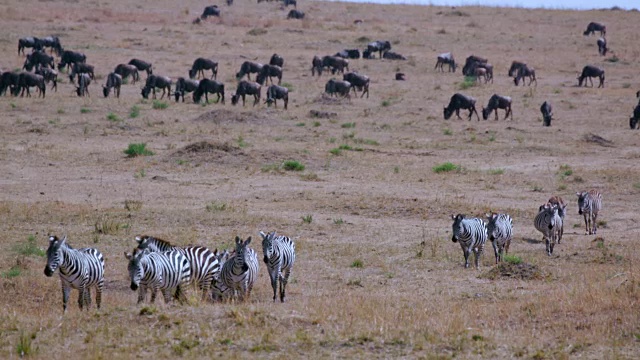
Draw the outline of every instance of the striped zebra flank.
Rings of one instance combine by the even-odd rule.
[[[466,218],[466,215],[462,214],[458,214],[456,215],[450,215],[453,221],[452,228],[453,233],[452,238],[453,243],[459,242],[462,248],[465,260],[465,268],[469,268],[469,257],[472,251],[475,256],[475,263],[476,269],[479,269],[479,260],[482,254],[488,236],[486,224],[481,218]]]
[[[191,281],[202,293],[202,299],[205,300],[209,295],[213,279],[217,276],[220,270],[220,266],[218,261],[213,252],[204,246],[191,246],[181,247],[172,245],[170,242],[161,239],[146,235],[138,235],[135,239],[138,244],[138,249],[148,249],[152,252],[177,251],[186,257],[189,262],[191,269]]]
[[[223,284],[220,278],[220,273],[218,272],[214,278],[212,282],[211,289],[211,297],[212,301],[216,302],[221,301],[225,299],[231,298],[232,294],[232,290]],[[227,250],[219,251],[217,249],[214,251],[214,255],[218,261],[221,269],[224,264],[232,255]]]
[[[597,228],[597,220],[598,214],[602,207],[602,194],[593,188],[592,190],[575,193],[578,197],[578,213],[584,216],[586,231],[589,235],[596,234]]]
[[[96,287],[96,303],[98,310],[101,305],[101,300],[104,283],[104,259],[102,254],[96,249],[90,248],[74,249],[66,242],[67,236],[65,235],[61,240],[56,236],[49,236],[49,246],[47,250],[47,263],[44,270],[44,274],[48,277],[52,276],[58,268],[61,281],[63,297],[63,311],[66,312],[70,290],[71,288],[79,290],[78,304],[80,309],[89,308],[91,304],[90,288]]]
[[[237,297],[241,301],[245,300],[249,297],[254,284],[257,278],[259,268],[259,264],[256,252],[247,246],[251,243],[251,236],[243,242],[237,235],[235,240],[236,244],[235,255],[231,256],[224,264],[220,273],[220,279],[223,285],[229,289],[227,293]]]
[[[559,210],[557,206],[547,203],[539,207],[539,211],[534,220],[534,227],[543,234],[547,253],[550,257],[553,252],[555,244],[559,241],[558,236],[560,233],[559,229],[563,228],[563,221],[559,214]]]
[[[165,303],[169,303],[175,295],[182,302],[186,301],[186,296],[184,288],[191,280],[191,268],[189,262],[185,256],[178,251],[152,252],[147,249],[142,250],[135,248],[132,254],[124,253],[125,257],[129,260],[128,267],[128,271],[131,282],[130,287],[133,291],[138,290],[138,304],[144,301],[147,289],[151,289],[151,303],[154,303],[158,290],[161,291],[164,297]]]
[[[488,222],[487,227],[488,236],[493,245],[496,262],[496,265],[503,260],[504,254],[508,254],[509,247],[513,237],[513,219],[507,214],[492,213],[487,215]]]
[[[279,293],[281,302],[285,302],[285,289],[295,261],[295,244],[288,236],[276,236],[276,231],[266,234],[260,230],[259,234],[262,236],[263,259],[267,267],[270,278],[273,291],[273,300],[276,301],[276,294],[279,282],[281,288]]]
[[[557,239],[557,243],[560,244],[563,236],[564,229],[563,225],[565,221],[564,221],[566,214],[566,204],[560,196],[551,196],[547,203],[552,206],[556,206],[558,209],[558,215],[562,218],[562,223],[558,230]]]

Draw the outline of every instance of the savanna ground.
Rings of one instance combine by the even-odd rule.
[[[19,37],[57,35],[66,48],[84,52],[98,71],[89,98],[77,98],[67,79],[44,98],[0,97],[0,148],[2,240],[0,247],[0,357],[17,358],[21,353],[34,358],[228,357],[311,358],[447,358],[628,359],[640,357],[640,291],[637,210],[640,187],[640,133],[627,127],[640,85],[638,11],[562,11],[469,7],[461,8],[306,2],[298,7],[308,14],[304,21],[287,21],[278,4],[239,0],[231,7],[222,6],[223,18],[192,24],[207,3],[191,1],[56,1],[10,0],[0,5],[0,67],[18,69],[25,59],[15,53]],[[211,305],[192,293],[190,305],[136,305],[136,294],[129,289],[124,254],[135,246],[134,236],[145,232],[180,244],[202,244],[212,248],[230,248],[235,236],[254,237],[253,247],[261,254],[258,230],[276,230],[295,239],[298,255],[285,304],[273,303],[264,263],[249,302]],[[227,85],[227,104],[141,100],[139,84],[125,84],[120,99],[101,97],[100,85],[111,68],[136,56],[153,62],[156,74],[185,77],[192,61],[201,55],[220,61],[219,79]],[[101,310],[78,311],[76,291],[71,294],[69,310],[63,316],[59,277],[44,277],[45,258],[38,255],[50,234],[67,234],[73,247],[97,247],[106,257],[106,284]],[[532,267],[496,276],[491,245],[487,244],[480,271],[463,268],[462,249],[451,241],[451,214],[483,215],[489,211],[508,212],[514,219],[515,234],[510,253]],[[363,48],[368,40],[388,40],[408,61],[352,60],[349,67],[371,77],[371,97],[336,100],[321,96],[328,74],[314,79],[309,72],[311,58],[347,48]],[[285,58],[284,84],[291,88],[289,109],[230,105],[237,69],[246,58],[266,62],[275,51]],[[457,91],[477,97],[479,110],[494,92],[513,97],[515,119],[494,121],[443,120],[442,109]],[[563,241],[549,258],[533,222],[538,206],[555,193],[569,204]],[[433,70],[437,53],[452,51],[460,63],[471,53],[489,58],[495,69],[495,83],[465,88],[462,73],[440,73]],[[585,235],[583,220],[577,213],[576,191],[595,187],[605,195],[598,236]],[[515,87],[506,73],[511,60],[525,60],[538,71],[538,87]],[[606,69],[606,88],[577,88],[576,74],[588,63]],[[611,54],[598,56],[595,38],[581,35],[590,20],[606,23]],[[539,106],[545,99],[553,102],[555,117],[550,128],[542,127]],[[123,151],[132,143],[144,143],[154,155],[128,158]],[[284,169],[288,159],[305,166],[302,171]],[[453,163],[455,170],[436,172],[433,167]],[[330,118],[312,117],[310,111],[336,113]],[[407,81],[394,81],[395,71],[406,72]]]

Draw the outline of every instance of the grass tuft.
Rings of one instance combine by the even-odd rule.
[[[38,256],[43,257],[46,255],[46,251],[38,247],[36,243],[36,238],[34,235],[30,235],[26,241],[28,242],[20,243],[14,246],[13,250],[18,254],[24,256]]]
[[[163,101],[157,100],[153,100],[152,107],[153,109],[162,110],[167,109],[169,105],[168,104],[168,103]]]
[[[438,173],[447,172],[458,171],[461,169],[459,165],[456,165],[450,162],[446,162],[435,166],[432,169],[433,172]]]
[[[283,162],[283,166],[284,170],[291,171],[303,171],[306,167],[301,163],[295,160],[287,160]]]
[[[136,118],[139,116],[140,112],[140,107],[136,105],[133,105],[130,110],[129,115],[130,118]]]
[[[124,152],[129,158],[140,156],[149,156],[154,155],[154,153],[146,148],[146,143],[131,143],[128,147]]]

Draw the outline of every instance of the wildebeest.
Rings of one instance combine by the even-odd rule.
[[[171,94],[171,90],[172,80],[168,77],[165,76],[149,75],[146,80],[145,86],[141,92],[143,98],[147,99],[150,92],[153,92],[153,99],[156,99],[156,88],[162,89],[163,93],[162,94],[161,99],[165,96],[165,92],[169,97]]]
[[[640,120],[640,103],[636,105],[636,106],[634,109],[633,115],[630,119],[630,128],[633,129],[638,129],[638,124]]]
[[[359,59],[361,55],[360,56],[360,51],[357,49],[345,49],[336,53],[334,56],[339,57],[341,57],[347,59]]]
[[[54,68],[54,58],[51,56],[41,51],[36,51],[27,55],[25,61],[23,65],[23,69],[30,71],[35,67],[37,69],[41,67],[47,67]]]
[[[395,80],[403,81],[406,80],[405,74],[399,72],[395,74]]]
[[[243,102],[243,106],[245,106],[245,95],[254,95],[254,102],[253,106],[257,105],[261,97],[261,85],[255,82],[252,82],[244,80],[239,82],[237,87],[236,92],[232,97],[232,105],[236,105],[241,96]]]
[[[512,101],[510,97],[502,96],[495,93],[490,99],[486,108],[482,107],[483,119],[486,120],[492,111],[495,111],[495,119],[498,120],[498,109],[505,109],[505,121],[511,114],[511,118],[513,121],[512,106],[511,108]]]
[[[541,105],[540,110],[541,111],[543,118],[543,126],[550,126],[553,114],[552,113],[552,106],[550,102],[546,101]]]
[[[182,102],[184,102],[184,94],[194,92],[198,89],[199,84],[199,80],[187,79],[180,77],[176,82],[175,86],[175,90],[174,94],[176,103],[179,101],[180,97],[182,97]]]
[[[31,48],[35,50],[37,50],[42,47],[41,46],[41,40],[35,37],[23,37],[25,38],[20,38],[18,41],[18,54],[22,53],[24,56],[24,49],[27,48]]]
[[[61,58],[58,66],[58,70],[62,70],[67,66],[71,67],[73,64],[86,62],[86,55],[82,53],[69,50],[65,50],[60,54]]]
[[[112,72],[108,74],[106,84],[107,85],[103,85],[103,93],[104,97],[108,97],[110,92],[112,88],[114,89],[114,93],[117,98],[119,98],[121,86],[122,84],[122,76],[114,72]]]
[[[383,41],[377,40],[379,41],[374,41],[369,43],[367,46],[367,50],[368,50],[370,54],[377,52],[379,52],[380,56],[381,59],[383,57],[383,53],[391,50],[391,43],[388,41]]]
[[[312,75],[313,77],[317,71],[318,76],[321,76],[323,68],[323,62],[321,58],[317,56],[314,56],[312,60],[312,66],[311,71],[312,69]]]
[[[601,37],[597,40],[598,52],[599,54],[603,56],[605,56],[608,50],[606,38],[602,37]]]
[[[475,107],[476,100],[472,97],[464,95],[459,93],[455,93],[451,98],[448,106],[444,108],[444,118],[445,120],[449,119],[454,112],[455,111],[457,117],[460,118],[459,113],[459,109],[465,109],[469,110],[469,119],[470,121],[474,112],[479,120],[480,120],[479,116]]]
[[[346,81],[340,81],[332,78],[326,83],[325,88],[325,92],[331,96],[337,96],[338,94],[344,97],[350,98],[350,91],[352,86],[350,82]]]
[[[31,96],[29,89],[31,87],[38,87],[40,94],[44,99],[45,95],[46,89],[44,77],[40,75],[28,72],[20,72],[18,80],[18,87],[15,91],[16,95],[18,93],[18,89],[22,89],[20,96],[24,96],[25,90],[27,94],[27,98]]]
[[[287,19],[303,19],[305,15],[305,13],[301,11],[296,9],[291,9],[293,10],[290,10],[287,16]]]
[[[225,103],[224,95],[225,97],[224,85],[222,82],[205,78],[200,81],[197,88],[193,94],[193,102],[198,104],[203,94],[205,97],[205,102],[209,103],[208,102],[208,93],[217,94],[217,102]]]
[[[81,97],[85,96],[85,94],[90,97],[88,86],[90,85],[91,81],[91,77],[86,73],[79,73],[78,76],[78,86],[76,87],[76,91],[77,95]]]
[[[591,78],[596,77],[600,79],[598,88],[604,87],[605,75],[604,70],[592,65],[588,65],[583,68],[581,75],[578,78],[579,82],[578,86],[582,86],[583,80],[587,87],[587,81],[591,81],[591,85],[593,88],[593,82]]]
[[[203,12],[200,17],[203,20],[210,16],[214,16],[219,17],[220,15],[220,10],[217,5],[213,5],[209,6],[206,6],[203,11]]]
[[[121,76],[123,81],[127,79],[130,75],[132,79],[132,84],[136,84],[134,83],[139,80],[139,75],[138,70],[134,65],[126,64],[118,64],[114,70],[114,74],[115,73]]]
[[[484,82],[487,83],[488,79],[487,70],[486,68],[477,66],[477,67],[474,68],[473,73],[474,78],[475,76],[476,82],[478,82],[482,79],[480,78],[484,78]]]
[[[4,94],[8,88],[9,92],[15,95],[16,92],[15,89],[18,88],[19,82],[19,73],[7,71],[8,72],[3,72],[0,76],[0,95]]]
[[[205,77],[204,70],[211,70],[212,74],[212,79],[216,79],[218,70],[218,63],[210,59],[200,57],[195,60],[192,67],[189,71],[189,78],[194,79],[196,75],[200,75],[204,78]]]
[[[528,85],[530,86],[532,82],[535,82],[537,87],[537,81],[535,71],[535,69],[531,67],[528,67],[527,64],[523,64],[516,70],[516,74],[514,78],[514,82],[517,87],[522,79],[523,86],[525,86],[526,80],[527,77],[529,79],[529,83]]]
[[[286,111],[288,104],[288,88],[277,85],[270,85],[267,90],[265,103],[267,103],[269,107],[272,102],[277,109],[277,99],[282,99],[284,102],[284,108]]]
[[[331,69],[332,74],[339,72],[343,74],[345,69],[349,72],[349,61],[343,58],[334,56],[324,56],[322,59],[322,67],[326,67]]]
[[[446,52],[448,53],[443,53],[438,55],[437,57],[437,61],[434,69],[438,69],[438,67],[442,73],[444,64],[448,64],[449,66],[449,72],[455,72],[456,68],[456,63],[454,58],[451,52]]]
[[[276,77],[278,80],[278,84],[280,84],[282,79],[282,69],[278,66],[274,65],[264,64],[260,72],[257,76],[257,82],[262,85],[265,83],[265,80],[271,80],[271,84],[273,84],[273,77]]]
[[[45,47],[49,47],[52,54],[54,50],[58,56],[61,56],[62,51],[62,47],[58,37],[54,36],[48,36],[40,39],[41,46],[44,50]]]
[[[238,73],[237,72],[236,77],[239,81],[246,73],[248,80],[252,80],[250,78],[250,74],[253,73],[259,74],[262,69],[263,65],[263,64],[251,61],[247,61],[243,62]]]
[[[462,69],[463,75],[467,76],[471,76],[473,75],[473,71],[477,65],[481,64],[485,64],[489,61],[487,59],[479,57],[479,56],[472,55],[468,57],[467,57],[465,61],[465,64]]]
[[[274,53],[270,59],[269,65],[274,65],[283,68],[284,64],[284,60],[282,56],[281,56],[276,53]]]
[[[146,71],[148,77],[149,76],[153,74],[152,64],[149,62],[140,59],[134,58],[129,61],[128,64],[131,65],[135,66],[139,71]]]
[[[357,93],[356,89],[362,91],[361,98],[366,94],[368,99],[369,95],[369,87],[370,79],[366,75],[360,74],[356,72],[351,72],[343,75],[343,79],[351,84],[354,92],[357,97]]]
[[[365,59],[374,59],[375,57],[374,53],[368,49],[364,49],[362,53],[362,58]]]
[[[74,80],[75,75],[84,73],[88,74],[91,78],[91,79],[95,79],[94,66],[89,64],[83,63],[74,63],[71,67],[71,71],[69,74],[69,78],[72,83]]]
[[[287,7],[290,5],[293,5],[295,9],[296,7],[297,9],[297,1],[295,0],[284,0],[283,3],[284,1],[284,6]]]
[[[587,27],[583,34],[585,36],[593,34],[597,31],[599,31],[601,36],[606,36],[606,26],[599,23],[594,22],[590,22]]]
[[[385,51],[382,56],[384,59],[393,60],[406,60],[408,59],[404,56],[398,53],[391,51]]]
[[[39,69],[34,72],[37,74],[43,76],[45,83],[52,82],[52,86],[51,88],[55,90],[57,93],[57,82],[58,72],[54,69],[49,68],[45,67],[40,67]]]
[[[521,66],[526,65],[526,63],[525,62],[517,61],[512,61],[512,63],[509,69],[508,74],[509,77],[515,77],[518,70]]]

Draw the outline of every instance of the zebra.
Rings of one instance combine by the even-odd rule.
[[[534,227],[543,234],[546,246],[547,255],[552,256],[555,243],[558,242],[559,229],[563,227],[563,221],[559,214],[558,206],[547,203],[539,207],[539,211],[534,220]]]
[[[551,197],[550,197],[547,203],[551,205],[554,205],[558,207],[558,214],[561,218],[562,219],[562,223],[559,229],[558,230],[558,244],[561,242],[563,234],[563,225],[565,221],[564,221],[566,214],[566,206],[567,206],[563,200],[560,196],[553,196]]]
[[[213,279],[220,271],[220,266],[215,256],[208,248],[201,246],[191,246],[183,247],[174,246],[167,241],[147,235],[140,235],[135,238],[138,244],[137,249],[148,249],[153,252],[161,252],[173,250],[177,251],[186,257],[190,264],[191,272],[191,280],[202,292],[203,301],[208,295]]]
[[[261,231],[259,233],[262,238],[263,258],[268,270],[273,290],[273,300],[276,301],[276,293],[279,280],[280,286],[280,298],[281,302],[285,302],[285,290],[295,259],[295,244],[288,236],[276,236],[276,231],[266,234]]]
[[[211,299],[214,301],[220,301],[226,298],[231,298],[231,289],[224,285],[220,279],[220,273],[218,272],[214,277],[212,281],[211,288]],[[234,253],[230,253],[227,250],[219,251],[216,248],[214,251],[214,255],[217,260],[221,269],[223,265],[223,264],[236,254]]]
[[[237,235],[235,240],[236,244],[235,255],[229,258],[224,264],[220,272],[220,281],[225,287],[229,288],[228,295],[232,295],[236,294],[241,301],[249,297],[258,273],[259,265],[256,252],[247,246],[251,243],[251,236],[243,242]]]
[[[488,220],[487,229],[489,239],[493,245],[496,261],[496,265],[503,260],[503,255],[508,253],[509,248],[513,235],[513,219],[507,214],[502,214],[492,213],[487,215]]]
[[[596,234],[597,226],[597,216],[602,207],[602,197],[601,193],[594,189],[587,191],[579,192],[575,193],[578,197],[578,213],[584,216],[586,231],[589,235]]]
[[[191,279],[191,268],[188,260],[181,252],[177,251],[152,252],[148,249],[143,249],[135,248],[132,255],[124,251],[125,256],[129,261],[128,268],[129,276],[131,281],[130,288],[134,291],[138,290],[138,304],[144,301],[147,288],[151,288],[151,303],[154,303],[158,289],[162,292],[166,304],[171,301],[174,288],[175,289],[175,295],[182,303],[186,298],[183,288]]]
[[[476,269],[479,269],[479,259],[482,254],[487,238],[488,237],[486,224],[482,219],[476,218],[466,218],[466,215],[462,214],[458,214],[456,215],[451,215],[452,220],[454,220],[452,227],[453,232],[452,239],[454,243],[459,241],[463,251],[465,259],[465,268],[469,268],[469,254],[473,251],[475,255],[475,263]]]
[[[74,249],[66,242],[67,238],[66,234],[62,239],[52,235],[49,238],[49,246],[47,250],[47,263],[44,270],[44,274],[48,277],[52,276],[58,268],[62,286],[63,300],[63,311],[66,312],[69,295],[71,288],[79,290],[78,304],[81,310],[85,307],[88,309],[91,303],[90,288],[96,286],[96,304],[98,309],[100,308],[102,293],[104,282],[104,259],[102,254],[96,249],[90,248]]]

